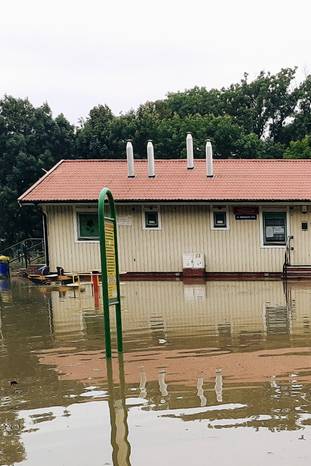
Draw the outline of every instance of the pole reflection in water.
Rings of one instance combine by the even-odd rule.
[[[279,387],[278,383],[277,385],[276,377],[277,376],[273,375],[270,380],[270,382],[271,388],[278,389]]]
[[[164,397],[168,396],[167,385],[165,382],[165,377],[166,373],[165,369],[161,369],[159,372],[159,386],[161,394]]]
[[[140,382],[139,386],[140,392],[140,396],[141,398],[145,398],[147,395],[146,385],[147,381],[145,370],[143,365],[140,369]]]
[[[202,376],[200,377],[198,377],[197,384],[197,395],[200,399],[201,403],[201,407],[205,407],[207,404],[207,399],[205,395],[204,394],[204,390],[203,388],[204,380]]]
[[[222,402],[223,400],[223,395],[222,397],[223,391],[223,381],[222,370],[220,369],[216,369],[215,386],[215,390],[217,402]]]
[[[119,380],[119,389],[117,392],[113,379],[112,359],[106,358],[108,388],[109,390],[109,397],[108,402],[109,406],[111,430],[111,443],[113,452],[112,457],[114,466],[131,466],[130,457],[131,448],[128,439],[128,424],[127,420],[128,414],[126,404],[126,397],[125,384],[124,367],[123,354],[118,354]]]

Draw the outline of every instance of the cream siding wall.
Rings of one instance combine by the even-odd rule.
[[[143,230],[142,206],[117,206],[119,217],[130,217],[131,225],[119,225],[120,272],[178,272],[182,270],[182,255],[186,252],[201,252],[205,253],[206,270],[212,272],[281,272],[284,259],[284,247],[262,247],[260,214],[256,220],[236,220],[231,208],[229,208],[229,230],[221,231],[211,229],[211,212],[209,206],[192,206],[160,206],[161,230]],[[46,206],[48,236],[51,270],[60,264],[68,271],[88,271],[100,269],[99,248],[98,242],[77,241],[76,222],[76,206],[71,206]],[[306,262],[311,263],[311,252],[308,248],[308,240],[311,236],[311,231],[301,232],[301,218],[311,220],[311,214],[301,214],[301,208],[289,209],[289,233],[293,233],[297,238],[295,246],[295,261],[305,257]],[[309,256],[304,253],[307,249]]]
[[[57,266],[62,266],[66,271],[79,272],[89,272],[93,270],[100,270],[99,242],[89,242],[77,241],[76,216],[75,208],[72,206],[50,206],[46,209],[47,219],[47,230],[50,265],[50,270],[55,270]]]
[[[290,254],[292,254],[292,258],[291,262],[294,264],[311,264],[311,212],[303,213],[302,212],[301,206],[290,209],[291,225],[291,233],[294,237],[292,244],[294,251]],[[308,223],[308,230],[304,231],[301,227],[302,222]]]

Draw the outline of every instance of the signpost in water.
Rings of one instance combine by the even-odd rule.
[[[110,321],[110,306],[114,305],[116,313],[117,339],[118,352],[123,352],[122,329],[120,289],[118,257],[117,230],[116,215],[114,201],[111,191],[107,188],[103,188],[100,193],[99,197],[98,208],[99,235],[100,243],[101,267],[104,319],[105,345],[107,358],[111,358],[111,344]]]

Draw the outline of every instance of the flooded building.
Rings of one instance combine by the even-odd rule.
[[[152,144],[148,144],[148,160],[134,160],[131,143],[127,144],[127,160],[62,160],[18,199],[22,206],[33,204],[40,206],[44,214],[44,219],[48,261],[51,271],[61,265],[66,271],[87,272],[100,269],[97,214],[97,201],[100,190],[105,186],[112,191],[117,205],[120,264],[120,272],[138,277],[142,274],[169,274],[178,276],[184,273],[218,275],[261,276],[282,275],[286,252],[286,265],[297,264],[305,271],[311,262],[311,160],[277,160],[265,159],[213,160],[210,142],[206,146],[206,160],[193,160],[188,136],[188,159],[154,160]]]

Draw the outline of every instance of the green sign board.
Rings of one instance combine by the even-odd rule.
[[[111,304],[115,306],[117,331],[118,351],[123,352],[122,331],[121,308],[118,258],[117,227],[115,207],[113,197],[111,191],[107,188],[103,188],[100,193],[98,204],[98,220],[100,245],[101,265],[102,288],[103,300],[104,322],[106,357],[111,358],[111,352],[110,314],[109,313]]]

